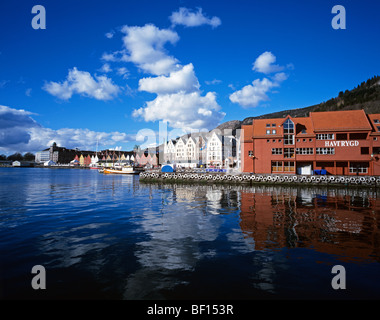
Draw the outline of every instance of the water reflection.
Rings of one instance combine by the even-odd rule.
[[[148,184],[146,188],[162,190],[162,206],[160,211],[145,209],[141,223],[145,232],[150,235],[150,239],[139,243],[135,254],[141,266],[138,271],[129,276],[124,295],[126,299],[163,298],[163,293],[172,290],[179,285],[191,285],[189,279],[182,273],[187,271],[196,272],[200,261],[206,261],[214,258],[216,262],[224,254],[239,255],[253,254],[251,262],[253,267],[249,275],[252,286],[270,293],[275,293],[278,286],[275,282],[278,274],[289,271],[289,262],[275,256],[274,251],[286,248],[306,248],[333,256],[342,261],[379,261],[378,223],[380,216],[378,194],[372,190],[359,190],[276,187],[257,187],[186,185],[162,185]],[[219,215],[225,215],[222,220]]]
[[[340,260],[359,259],[379,261],[379,234],[380,203],[376,192],[369,190],[351,190],[343,189],[333,190],[305,189],[292,188],[287,190],[264,188],[258,193],[251,190],[242,191],[241,210],[241,229],[246,236],[255,238],[255,250],[261,250],[269,248],[296,247],[308,247],[318,251],[339,256]]]
[[[7,290],[13,287],[12,295],[20,295],[20,286],[27,286],[24,291],[30,294],[29,280],[26,285],[20,280],[26,273],[29,277],[31,265],[42,264],[49,269],[49,294],[67,298],[73,296],[73,289],[82,298],[95,294],[97,298],[112,297],[127,299],[203,298],[250,298],[263,293],[287,296],[289,290],[297,290],[300,297],[308,290],[317,290],[321,277],[328,285],[331,280],[331,268],[321,275],[321,266],[340,262],[360,266],[369,278],[376,276],[379,271],[380,193],[373,189],[339,189],[315,187],[255,186],[140,183],[138,177],[103,175],[87,170],[60,170],[33,169],[19,170],[11,169],[0,173],[0,255],[0,274]],[[362,280],[356,271],[357,288],[380,295],[376,282],[362,284]],[[302,285],[306,280],[310,285],[309,289]]]

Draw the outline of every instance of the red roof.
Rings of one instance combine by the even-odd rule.
[[[310,112],[310,116],[315,132],[328,131],[332,132],[335,131],[366,131],[373,130],[366,115],[364,110],[348,110],[346,111],[339,111],[317,112]]]

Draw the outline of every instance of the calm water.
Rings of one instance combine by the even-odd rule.
[[[276,187],[249,187],[205,185],[156,184],[140,183],[138,176],[101,175],[95,170],[17,168],[0,168],[0,298],[5,299],[19,298],[88,299],[260,299],[294,298],[343,299],[380,299],[380,192],[364,189],[339,189]],[[43,265],[46,270],[46,290],[33,290],[31,283],[33,276],[31,270],[34,265]],[[331,272],[334,265],[342,265],[346,272],[346,290],[334,290],[330,284],[334,276]]]

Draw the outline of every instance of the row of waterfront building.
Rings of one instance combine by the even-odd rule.
[[[193,168],[202,166],[223,167],[239,166],[238,156],[239,144],[235,135],[224,135],[219,131],[215,130],[209,133],[201,133],[185,135],[175,139],[170,140],[158,147],[143,150],[125,151],[104,150],[99,152],[70,149],[59,147],[54,143],[48,148],[35,154],[35,162],[42,163],[50,162],[58,164],[66,164],[77,165],[86,167],[96,164],[108,167],[118,164],[134,164],[134,165],[155,167],[164,164],[175,164],[181,167],[189,167]]]
[[[288,117],[271,119],[254,119],[251,124],[241,126],[241,129],[233,131],[227,129],[223,132],[216,130],[205,133],[188,134],[174,139],[170,139],[158,147],[142,151],[136,150],[127,152],[107,150],[98,152],[73,150],[58,147],[54,144],[49,148],[36,154],[36,163],[51,160],[57,163],[73,163],[83,166],[88,166],[92,163],[97,163],[106,166],[110,166],[116,163],[130,163],[143,166],[147,165],[156,166],[170,163],[183,167],[214,167],[227,168],[234,167],[243,172],[266,174],[313,174],[317,173],[337,175],[380,175],[380,114],[367,114],[362,110],[351,110],[349,111],[319,112],[311,112],[308,117]]]

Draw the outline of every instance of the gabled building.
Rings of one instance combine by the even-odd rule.
[[[244,131],[241,146],[244,153],[243,158],[243,172],[266,173],[306,174],[323,173],[335,175],[380,175],[380,114],[366,115],[363,110],[351,110],[349,111],[311,112],[309,117],[295,118],[288,116],[284,118],[268,119],[254,119],[251,125],[241,126]]]
[[[224,136],[221,135],[213,131],[210,136],[207,143],[207,147],[206,160],[207,165],[215,166],[219,166],[220,167],[224,165]]]

